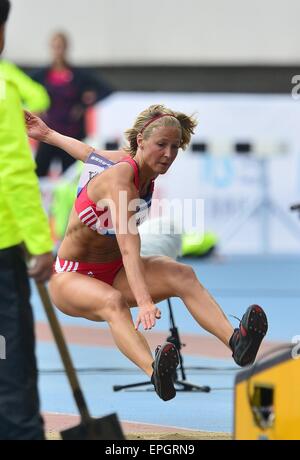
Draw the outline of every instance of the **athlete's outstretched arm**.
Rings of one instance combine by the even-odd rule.
[[[74,158],[81,161],[85,162],[90,154],[94,149],[90,146],[82,142],[70,137],[61,134],[49,128],[46,123],[42,121],[39,117],[34,115],[27,111],[25,111],[25,120],[28,136],[36,140],[52,145],[61,149],[65,151]]]

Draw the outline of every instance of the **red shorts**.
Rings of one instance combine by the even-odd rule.
[[[62,259],[57,257],[55,264],[53,265],[54,273],[71,272],[75,272],[89,276],[95,278],[108,284],[112,285],[115,278],[119,270],[123,267],[123,262],[121,258],[115,261],[106,263],[97,263],[75,262]]]

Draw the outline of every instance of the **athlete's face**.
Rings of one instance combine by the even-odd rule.
[[[144,151],[144,158],[148,165],[158,174],[164,174],[166,173],[177,156],[181,140],[181,130],[176,127],[159,127],[154,129],[149,138],[141,142],[141,146]]]

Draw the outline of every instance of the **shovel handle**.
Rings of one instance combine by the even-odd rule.
[[[35,282],[39,293],[39,295],[48,318],[49,323],[65,369],[73,394],[74,398],[83,421],[90,419],[90,416],[87,405],[80,387],[79,381],[76,374],[69,351],[66,344],[63,333],[47,290],[46,286],[42,283]]]

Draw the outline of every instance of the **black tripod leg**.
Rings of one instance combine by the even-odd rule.
[[[176,380],[175,383],[176,386],[180,386],[180,388],[176,388],[176,391],[193,392],[191,391],[201,392],[205,392],[207,393],[211,391],[211,388],[208,386],[201,386],[190,383],[186,381],[184,381]]]
[[[144,381],[146,382],[141,382],[133,384],[123,385],[114,385],[113,387],[113,391],[120,391],[124,389],[134,388],[137,387],[141,386],[150,385],[152,384],[151,381]]]
[[[170,329],[171,335],[166,339],[175,345],[178,351],[179,359],[179,367],[176,372],[175,385],[180,386],[180,389],[176,388],[177,391],[191,391],[206,392],[210,392],[211,388],[208,386],[200,386],[190,383],[186,381],[186,375],[183,362],[183,358],[181,352],[181,348],[186,345],[181,342],[178,329],[175,325],[174,317],[171,302],[169,298],[167,300],[169,310],[170,322]],[[178,380],[178,372],[182,373],[181,374],[182,380]]]

